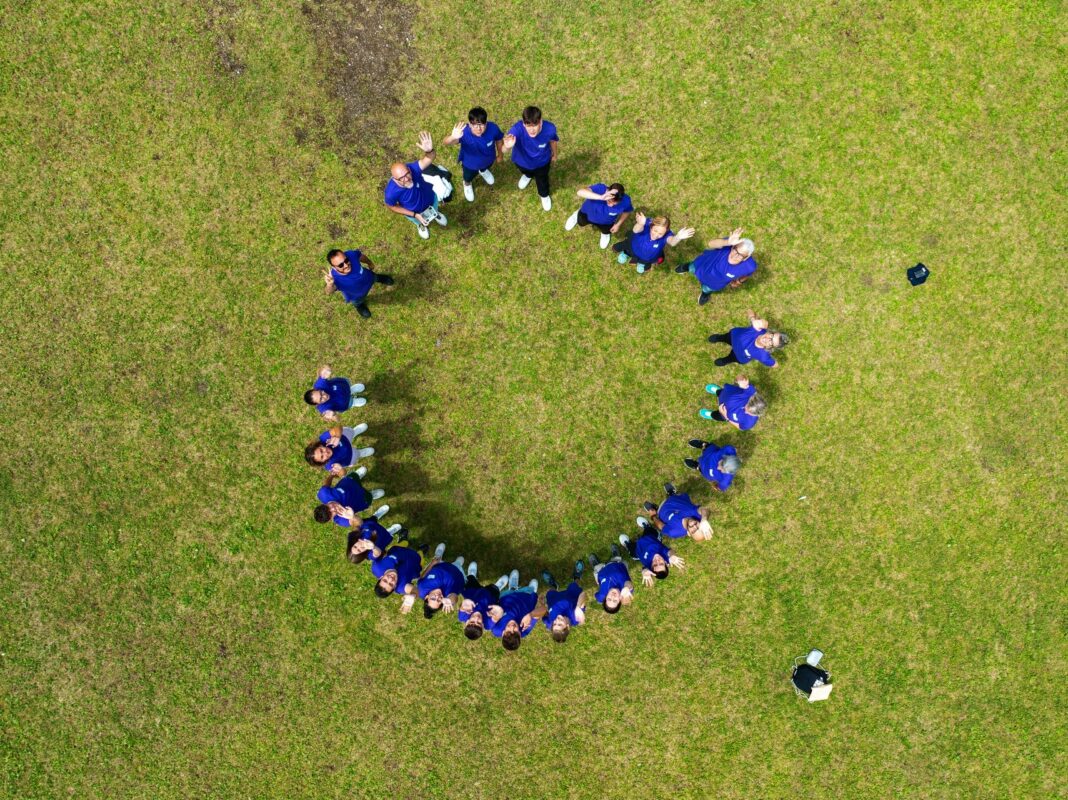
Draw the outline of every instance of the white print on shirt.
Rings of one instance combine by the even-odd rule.
[[[540,144],[539,146],[538,144],[539,149],[543,149],[548,145],[544,144]]]

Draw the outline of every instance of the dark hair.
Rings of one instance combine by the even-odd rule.
[[[614,183],[608,186],[608,191],[615,192],[616,199],[621,199],[625,195],[625,191],[624,186],[620,183]]]
[[[356,564],[361,563],[368,558],[371,551],[363,551],[357,554],[352,554],[352,549],[356,542],[361,539],[361,532],[357,529],[350,530],[347,538],[346,553],[347,558],[351,563]]]
[[[471,123],[486,123],[488,119],[487,111],[482,106],[477,106],[472,108],[471,108],[468,114],[468,121]]]
[[[504,633],[502,636],[502,643],[505,649],[511,651],[517,650],[521,643],[521,634],[517,631],[510,631]]]
[[[315,389],[310,389],[305,392],[303,396],[306,403],[310,405],[316,405],[316,404],[312,396]]]
[[[522,115],[522,120],[524,124],[534,125],[540,123],[542,119],[542,114],[541,109],[536,106],[531,105],[524,108]]]
[[[552,638],[558,643],[564,643],[569,635],[570,628],[566,628],[560,631],[552,630],[551,633]]]
[[[468,639],[473,641],[479,639],[483,634],[484,630],[482,626],[470,621],[464,626],[464,634]]]
[[[374,591],[376,596],[383,599],[388,597],[394,592],[384,589],[379,582],[375,584]]]
[[[314,459],[314,455],[316,451],[323,443],[319,440],[315,440],[306,446],[304,453],[304,457],[309,464],[313,466],[319,466],[322,464]]]
[[[436,609],[432,608],[429,604],[429,598],[424,599],[424,605],[423,610],[424,618],[429,619],[433,618],[440,608]]]
[[[622,605],[622,601],[618,602],[615,607],[609,607],[607,596],[602,605],[606,613],[610,614],[614,614],[618,613]]]
[[[652,570],[656,578],[662,580],[667,578],[669,573],[669,567],[665,564],[660,572],[655,569]]]
[[[333,515],[329,507],[325,504],[321,504],[315,508],[313,512],[313,516],[316,522],[323,523],[329,522],[332,518]]]
[[[327,261],[330,266],[333,266],[332,262],[332,258],[339,254],[344,255],[344,251],[337,249],[331,249],[327,255]]]

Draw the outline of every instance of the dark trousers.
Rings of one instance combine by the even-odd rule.
[[[495,584],[490,584],[484,587],[479,582],[475,576],[468,575],[465,583],[464,592],[465,596],[481,588],[486,589],[491,595],[496,602],[500,597],[500,591]]]
[[[533,178],[536,184],[537,192],[540,197],[548,197],[550,193],[549,174],[551,162],[532,170],[519,167],[523,175]]]
[[[734,363],[740,363],[736,355],[732,349],[728,355],[715,360],[716,366],[725,366]],[[730,344],[731,340],[729,334],[715,334],[709,337],[709,342],[722,343]]]
[[[716,421],[722,422],[726,422],[726,418],[718,410],[713,410],[712,415],[712,419]]]
[[[636,262],[643,263],[649,263],[644,261],[634,254],[631,245],[631,241],[634,235],[633,232],[625,241],[616,243],[613,247],[614,251],[624,253]],[[663,263],[664,259],[664,255],[660,255],[655,261],[651,262],[654,266]]]
[[[479,170],[471,169],[461,164],[463,181],[466,184],[470,184],[476,176],[481,172],[489,169],[489,166],[483,170]]]
[[[605,234],[611,234],[612,232],[613,223],[599,223],[591,222],[586,214],[580,210],[578,213],[578,225],[583,227],[591,224]]]

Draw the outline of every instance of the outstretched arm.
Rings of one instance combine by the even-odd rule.
[[[640,211],[635,214],[635,223],[632,230],[633,233],[641,233],[644,229],[646,222],[646,215]]]
[[[732,247],[741,241],[742,228],[736,228],[727,238],[719,238],[710,240],[707,245],[708,249],[717,249],[728,246]]]
[[[419,169],[424,170],[430,166],[433,160],[434,150],[432,138],[429,132],[424,131],[419,134],[418,145],[424,154],[418,161]]]
[[[691,227],[687,227],[682,229],[676,234],[668,238],[668,244],[673,247],[677,245],[680,242],[690,238],[694,235],[695,229]]]
[[[467,126],[467,122],[461,121],[455,125],[450,134],[443,139],[443,144],[448,145],[452,145],[460,141],[464,130]]]

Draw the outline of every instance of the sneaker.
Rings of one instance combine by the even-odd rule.
[[[404,527],[399,523],[395,523],[386,529],[388,533],[392,536],[396,536],[402,532]]]
[[[498,589],[499,591],[503,592],[507,588],[509,579],[508,575],[502,575],[494,584]]]
[[[356,451],[356,455],[357,459],[367,458],[374,455],[375,451],[373,447],[369,447],[367,448],[363,448]]]
[[[595,570],[596,566],[601,563],[599,559],[595,554],[592,553],[587,556],[587,562],[590,566],[591,570]],[[614,544],[610,547],[612,547],[614,551],[618,552],[618,546]]]
[[[462,571],[465,560],[463,556],[460,556],[451,563]]]
[[[395,537],[396,541],[401,542],[408,542],[409,538],[409,531],[398,524],[396,524],[387,529],[392,533],[394,528],[400,529],[396,532]]]
[[[554,590],[558,588],[558,584],[553,575],[546,569],[541,574],[541,581]]]
[[[639,515],[636,519],[636,523],[639,528],[643,530],[651,525],[650,521],[646,518]]]
[[[448,221],[445,215],[439,212],[436,217],[434,221],[438,224],[442,226],[447,226]]]
[[[702,408],[699,412],[700,417],[706,420],[713,420],[713,412],[708,409]]]
[[[423,240],[429,239],[429,230],[426,225],[421,224],[417,224],[417,228],[418,234]]]
[[[468,567],[467,572],[467,576],[474,578],[478,577],[477,576],[477,562],[472,561]]]
[[[437,545],[434,551],[434,558],[441,559],[445,553],[446,545],[442,542]]]
[[[473,187],[467,184],[463,184],[463,194],[465,198],[468,202],[474,202],[474,194]]]
[[[381,488],[378,488],[371,490],[370,495],[372,501],[376,501],[380,499],[385,496],[385,490]]]
[[[373,515],[376,519],[380,520],[390,511],[390,507],[388,504],[384,504],[375,511]]]
[[[579,211],[576,210],[573,214],[569,216],[565,223],[565,230],[568,231],[572,230],[577,224]]]
[[[513,569],[509,574],[508,581],[508,588],[514,590],[519,588],[519,572],[517,569]]]
[[[487,185],[493,185],[495,181],[493,174],[487,169],[479,172],[479,174],[483,179]]]
[[[357,408],[364,406],[367,402],[367,398],[359,397],[354,400],[352,407]]]
[[[630,542],[630,538],[624,534],[621,534],[618,539],[620,546],[626,549]]]
[[[654,514],[657,510],[657,506],[650,502],[647,501],[643,503],[643,508],[649,512]]]
[[[539,584],[537,579],[533,579],[528,583],[528,587],[536,594],[538,591]]]
[[[619,546],[613,543],[610,548],[612,558],[621,558],[621,552]]]
[[[696,439],[691,439],[688,443],[690,447],[700,450],[704,449],[707,443],[702,440]]]
[[[415,550],[425,556],[429,548],[429,545],[425,543],[416,544],[412,543]]]
[[[625,252],[620,252],[617,258],[617,263],[622,264],[627,263],[629,257]]]
[[[638,274],[645,274],[647,270],[647,265],[640,263],[636,264],[636,270]]]
[[[372,315],[369,309],[365,303],[361,302],[355,306],[358,313],[362,318],[370,318]]]
[[[602,233],[600,237],[600,241],[599,243],[600,249],[607,249],[611,241],[611,235],[607,233]]]
[[[550,211],[552,207],[551,197],[545,196],[540,198],[542,207],[544,211]]]
[[[705,391],[710,394],[714,395],[718,395],[718,392],[723,388],[719,385],[714,383],[710,383],[705,385]]]
[[[581,559],[576,561],[573,570],[572,577],[575,582],[579,581],[584,571],[585,566],[583,561]]]
[[[376,274],[375,278],[375,282],[381,283],[382,285],[389,286],[394,285],[395,281],[391,275],[387,274]]]
[[[361,466],[354,471],[357,477],[361,479],[365,477],[367,473],[367,466]]]
[[[359,424],[351,429],[350,439],[360,435],[364,433],[368,430],[368,426],[365,422]]]
[[[701,306],[705,305],[709,300],[711,296],[711,292],[702,292],[700,296],[698,301],[698,305]]]
[[[719,358],[714,360],[714,365],[718,367],[723,367],[735,361],[727,356],[723,358]]]
[[[664,490],[668,497],[673,496],[677,494],[677,490],[673,483],[667,481],[664,485]]]
[[[522,175],[518,182],[518,188],[521,190],[525,189],[530,183],[532,179],[529,175]]]
[[[683,263],[676,266],[674,270],[676,274],[685,274],[689,273],[689,263]]]
[[[688,468],[693,470],[697,470],[699,466],[698,460],[688,458],[684,459],[684,460],[684,465]]]
[[[366,388],[364,384],[360,383],[350,385],[350,390],[352,394],[359,394],[365,391]]]

